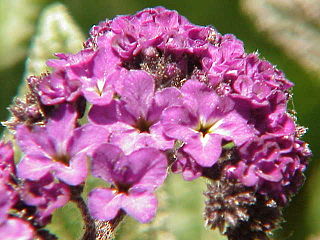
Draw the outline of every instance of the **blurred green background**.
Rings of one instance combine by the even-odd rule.
[[[71,16],[80,27],[80,31],[70,32],[65,41],[68,51],[80,51],[81,45],[76,41],[70,43],[70,39],[80,37],[82,32],[86,38],[91,26],[107,18],[111,18],[121,14],[132,14],[141,9],[161,5],[167,8],[176,10],[181,14],[187,17],[192,23],[200,25],[213,25],[220,33],[233,33],[244,42],[247,52],[259,51],[261,55],[284,71],[288,79],[295,83],[294,92],[294,103],[295,109],[298,113],[298,123],[309,128],[308,133],[304,136],[304,140],[310,143],[314,156],[307,173],[308,177],[305,185],[286,210],[285,214],[287,222],[282,225],[283,229],[277,231],[274,238],[281,240],[320,240],[320,150],[319,146],[320,126],[320,1],[289,0],[196,0],[161,0],[66,0],[60,2],[65,4]],[[0,120],[4,121],[9,116],[6,108],[16,94],[25,73],[27,56],[36,52],[29,49],[34,39],[34,34],[42,30],[37,25],[42,10],[56,1],[42,0],[0,0]],[[164,196],[160,219],[150,227],[132,227],[135,223],[130,220],[120,230],[119,239],[176,239],[180,240],[199,239],[222,239],[215,233],[205,230],[202,221],[202,193],[205,188],[204,182],[200,180],[191,183],[182,181],[180,175],[169,178],[167,186],[159,192]],[[59,216],[54,218],[52,229],[62,232],[63,239],[77,239],[79,224],[76,215],[67,221],[63,216],[73,207],[69,206],[65,209],[59,210]],[[154,229],[160,228],[157,224],[161,224],[162,232],[159,236],[153,235]],[[147,236],[143,238],[135,235],[137,231]],[[56,222],[64,223],[63,227],[58,227]],[[26,65],[30,73],[30,65]],[[59,49],[59,45],[52,48]],[[42,28],[47,28],[43,23]]]

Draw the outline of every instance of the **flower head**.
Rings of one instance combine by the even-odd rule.
[[[285,78],[284,74],[267,61],[259,59],[258,53],[246,53],[242,42],[231,34],[222,35],[213,28],[194,25],[176,12],[160,7],[143,10],[131,16],[120,16],[100,23],[91,29],[89,38],[84,44],[84,49],[74,54],[56,53],[57,59],[46,62],[54,71],[39,77],[29,77],[30,92],[25,101],[20,100],[11,108],[14,118],[6,124],[16,131],[15,138],[24,155],[17,167],[18,182],[14,181],[15,172],[10,145],[0,143],[0,194],[0,231],[9,221],[21,221],[8,215],[8,209],[13,208],[20,197],[23,203],[34,207],[36,219],[40,225],[48,222],[54,210],[64,205],[70,198],[74,201],[81,193],[74,191],[82,188],[88,174],[88,161],[91,165],[92,175],[109,183],[109,187],[95,189],[90,192],[88,201],[90,214],[100,221],[110,221],[125,212],[142,223],[150,222],[156,214],[157,202],[154,192],[165,180],[168,166],[173,172],[181,173],[186,180],[192,180],[201,176],[206,177],[215,182],[209,187],[206,216],[212,228],[218,227],[231,239],[235,239],[244,226],[243,239],[266,238],[266,232],[275,228],[281,218],[281,209],[303,183],[303,174],[311,153],[306,143],[300,140],[301,134],[294,117],[289,114],[288,105],[292,83]],[[265,212],[266,218],[259,215],[261,209]],[[268,207],[267,202],[276,203]],[[274,213],[275,217],[267,218]]]

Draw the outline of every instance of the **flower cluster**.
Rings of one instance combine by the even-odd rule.
[[[91,29],[89,38],[84,44],[84,49],[75,54],[56,54],[57,58],[46,62],[52,69],[52,73],[28,79],[34,101],[32,106],[41,122],[30,118],[30,111],[19,107],[13,108],[15,118],[10,126],[15,132],[15,138],[23,153],[22,159],[17,166],[17,176],[24,181],[18,193],[10,184],[0,185],[1,189],[6,188],[6,195],[1,195],[1,211],[8,220],[0,226],[4,228],[9,221],[15,221],[6,210],[14,205],[18,194],[26,205],[35,206],[40,223],[44,222],[54,209],[66,203],[69,197],[68,186],[77,186],[84,183],[89,173],[109,184],[92,190],[88,196],[88,207],[93,218],[100,220],[113,220],[122,210],[142,223],[150,222],[156,214],[157,202],[154,192],[165,180],[168,168],[177,173],[181,172],[187,181],[203,176],[215,180],[219,177],[245,187],[252,188],[252,192],[266,196],[283,207],[303,182],[303,175],[310,153],[307,144],[300,140],[294,117],[288,113],[287,103],[290,99],[290,88],[294,85],[285,78],[284,74],[268,62],[260,59],[256,53],[246,54],[242,42],[230,34],[222,35],[213,28],[194,25],[176,12],[158,7],[144,10],[131,16],[119,16],[112,20],[103,21]],[[14,167],[13,162],[9,170],[4,169],[2,178],[8,178]]]
[[[48,173],[37,181],[25,180],[19,179],[16,174],[16,170],[13,158],[13,150],[11,144],[1,142],[0,145],[0,201],[0,235],[1,239],[12,240],[17,239],[25,240],[34,239],[37,231],[40,235],[47,233],[42,229],[50,220],[54,210],[66,204],[69,200],[70,195],[68,186],[63,183],[56,183],[52,174]]]

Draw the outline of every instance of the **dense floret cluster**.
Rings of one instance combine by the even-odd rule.
[[[18,106],[12,107],[13,118],[8,125],[15,133],[15,139],[24,155],[17,165],[17,174],[12,159],[12,150],[9,144],[1,143],[0,176],[0,204],[0,230],[20,224],[19,231],[0,231],[0,235],[4,233],[23,234],[29,240],[33,230],[29,222],[22,222],[24,218],[16,218],[10,209],[15,209],[17,204],[35,207],[36,224],[41,226],[48,222],[52,212],[70,200],[70,187],[82,185],[90,173],[110,184],[92,190],[88,196],[88,207],[93,218],[106,221],[114,219],[121,210],[143,223],[151,221],[156,214],[157,200],[154,191],[164,183],[169,167],[174,172],[181,173],[187,181],[203,176],[214,181],[234,182],[242,188],[250,188],[251,192],[271,199],[280,206],[284,206],[303,183],[303,173],[311,153],[307,145],[299,139],[298,127],[287,106],[293,84],[285,78],[284,74],[267,61],[259,59],[257,53],[246,54],[242,42],[230,34],[222,35],[213,28],[194,25],[176,12],[159,7],[145,10],[131,16],[119,16],[111,20],[104,21],[91,29],[89,38],[84,44],[84,49],[75,54],[56,54],[57,58],[47,62],[53,72],[38,77],[34,76],[28,79],[29,88],[33,90],[27,96],[33,99],[32,109]],[[19,100],[16,105],[27,103]],[[23,233],[22,228],[29,232]]]

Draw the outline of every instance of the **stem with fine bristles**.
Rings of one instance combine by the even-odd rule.
[[[80,186],[71,186],[71,201],[73,201],[79,209],[81,213],[84,223],[84,231],[85,231],[81,239],[82,240],[95,240],[96,238],[96,232],[94,219],[92,218],[90,214],[87,206],[81,195],[81,194],[83,190],[83,185],[78,185]]]
[[[87,206],[81,195],[83,188],[83,184],[78,186],[70,186],[71,192],[71,201],[73,201],[79,209],[81,213],[83,219],[84,225],[84,233],[81,240],[114,240],[114,234],[115,230],[120,223],[123,219],[125,215],[125,212],[121,210],[113,220],[107,221],[102,221],[93,219],[90,214]]]

